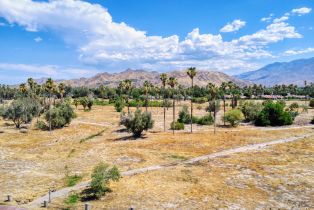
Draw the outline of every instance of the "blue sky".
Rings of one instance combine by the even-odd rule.
[[[314,1],[310,0],[240,0],[236,1],[226,0],[90,0],[86,1],[74,0],[53,0],[49,1],[31,0],[0,0],[0,83],[13,84],[20,82],[29,77],[52,77],[56,79],[87,77],[103,71],[114,72],[125,70],[126,68],[164,71],[184,69],[190,66],[233,74],[255,70],[269,63],[277,61],[286,61],[314,56],[314,17],[313,13]]]

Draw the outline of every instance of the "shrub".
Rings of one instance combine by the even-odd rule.
[[[86,109],[87,107],[90,111],[93,105],[93,99],[89,97],[84,97],[80,98],[80,103],[83,107],[85,111]]]
[[[50,110],[47,111],[45,115],[45,118],[48,123],[51,122],[51,127],[52,129],[61,128],[65,126],[66,125],[70,124],[71,120],[76,117],[73,109],[70,105],[69,103],[64,102],[59,104],[58,104]]]
[[[91,181],[90,188],[83,191],[83,200],[90,199],[98,199],[111,189],[107,186],[109,185],[110,181],[118,181],[121,177],[120,173],[117,167],[115,166],[114,166],[110,168],[108,164],[101,162],[94,168],[91,177]]]
[[[192,98],[192,102],[195,103],[201,104],[206,102],[207,101],[209,100],[205,97],[199,97],[197,98]]]
[[[216,110],[216,114],[220,109],[220,102],[218,101],[214,102],[216,101],[209,101],[209,105],[206,107],[206,111],[212,113],[214,113]]]
[[[314,99],[311,99],[309,103],[309,106],[312,108],[314,108]]]
[[[162,101],[161,107],[165,106],[166,107],[168,108],[172,106],[172,104],[170,100],[166,99],[165,101]]]
[[[245,101],[241,106],[241,110],[244,115],[246,121],[255,121],[259,113],[263,108],[262,104],[258,103],[251,102]]]
[[[36,124],[36,128],[42,130],[47,130],[48,128],[48,127],[44,121],[40,120],[41,121],[37,121]]]
[[[191,114],[190,116],[188,106],[184,105],[179,113],[179,117],[177,121],[181,123],[188,124],[190,123],[191,119]],[[198,118],[195,116],[193,116],[192,119],[192,123],[196,123],[198,122]]]
[[[110,104],[109,101],[99,100],[100,99],[95,99],[94,101],[94,105],[103,106],[109,105]]]
[[[211,116],[213,115],[208,114],[198,119],[197,124],[202,125],[212,125],[214,121],[213,117]]]
[[[173,122],[170,124],[172,131],[173,129],[176,130],[184,130],[184,123],[179,122],[177,121],[178,122]]]
[[[66,178],[66,185],[67,187],[71,187],[75,185],[80,181],[81,181],[83,177],[80,175],[74,174],[76,175],[67,175]]]
[[[244,116],[242,112],[241,111],[237,109],[232,109],[234,110],[230,110],[226,112],[224,119],[231,124],[231,126],[235,127],[236,126],[243,120],[244,120]]]
[[[128,131],[128,132],[132,132],[134,137],[139,137],[141,136],[143,131],[147,131],[147,130],[152,128],[154,123],[153,119],[152,121],[151,113],[144,112],[142,113],[140,109],[136,109],[134,116],[133,114],[129,114],[128,116],[122,115],[121,117],[120,124],[125,126]]]
[[[273,126],[277,126],[288,125],[292,124],[293,120],[293,119],[290,113],[285,111],[284,112],[284,108],[283,104],[276,102],[278,103],[274,103],[271,101],[267,103],[266,103],[263,109],[259,114],[255,122],[255,125],[260,126],[269,126],[267,125]]]
[[[123,98],[120,97],[116,99],[114,103],[115,110],[118,112],[121,112],[125,106],[125,102],[124,102]]]
[[[284,107],[286,106],[286,101],[282,99],[281,99],[276,102],[280,104]],[[266,105],[268,103],[267,101]]]
[[[290,111],[295,110],[299,108],[299,104],[295,102],[291,104],[290,103],[289,109],[292,110]]]
[[[71,194],[69,197],[64,200],[64,203],[72,206],[72,205],[76,204],[79,200],[79,195],[77,194]]]
[[[16,128],[20,128],[21,124],[23,123],[27,123],[31,122],[32,119],[39,114],[40,110],[40,106],[39,102],[33,99],[29,98],[19,98],[15,100],[9,105],[9,106],[2,111],[2,117],[5,119],[12,120],[16,127]]]

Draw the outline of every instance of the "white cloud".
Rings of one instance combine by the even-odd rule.
[[[289,14],[287,14],[279,18],[276,18],[272,21],[275,23],[283,22],[289,19]]]
[[[66,78],[75,78],[87,76],[91,76],[97,73],[99,73],[99,71],[91,69],[87,69],[75,68],[70,67],[66,68],[55,65],[38,65],[20,64],[4,63],[0,63],[0,72],[3,71],[15,71],[23,73],[27,79],[27,76],[31,76],[36,78],[47,77],[51,77],[59,79]]]
[[[232,32],[237,31],[246,25],[246,22],[238,19],[236,20],[235,20],[231,23],[229,23],[222,28],[221,27],[220,32]]]
[[[155,36],[148,36],[145,31],[138,30],[123,23],[119,23],[113,22],[112,18],[106,9],[99,5],[77,0],[51,0],[47,2],[36,2],[29,0],[0,0],[0,16],[6,19],[11,24],[17,24],[29,31],[40,31],[42,30],[55,32],[61,36],[67,44],[75,45],[78,48],[79,58],[84,64],[106,66],[107,69],[118,70],[129,67],[136,68],[167,69],[183,68],[191,66],[204,67],[214,70],[245,69],[256,67],[256,59],[272,57],[272,53],[266,49],[269,44],[292,38],[301,38],[302,36],[296,31],[294,27],[284,22],[271,23],[267,28],[231,41],[224,41],[220,34],[201,34],[199,28],[193,29],[181,42],[177,35],[167,37]],[[238,30],[245,25],[245,21],[236,20],[220,30],[225,32]],[[59,68],[51,68],[55,71],[60,70]]]
[[[305,49],[299,50],[288,50],[283,53],[285,56],[297,55],[302,54],[310,53],[314,52],[314,48],[310,47]]]
[[[306,14],[310,13],[312,9],[307,7],[301,7],[303,8],[293,9],[291,12],[294,14],[296,14],[300,16]]]
[[[37,37],[33,40],[36,42],[41,42],[42,40],[42,38],[41,37]]]
[[[274,14],[271,13],[268,17],[265,17],[261,18],[261,21],[264,22],[270,22],[272,19],[274,15]]]

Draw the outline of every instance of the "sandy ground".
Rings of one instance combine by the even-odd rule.
[[[77,111],[78,116],[69,127],[51,132],[35,130],[31,128],[27,134],[20,133],[11,126],[0,120],[0,126],[4,133],[0,133],[0,198],[4,199],[7,194],[11,194],[15,198],[11,205],[20,204],[25,204],[47,193],[48,189],[59,189],[65,186],[65,176],[66,168],[73,174],[83,174],[83,181],[89,179],[91,170],[98,162],[103,161],[117,165],[121,171],[124,171],[157,164],[164,164],[178,161],[177,156],[181,160],[245,145],[305,134],[313,131],[311,127],[300,127],[286,129],[256,130],[251,126],[244,125],[232,129],[219,127],[216,135],[213,135],[213,126],[194,126],[195,134],[188,133],[189,127],[173,135],[170,130],[163,132],[163,113],[161,108],[148,108],[152,112],[155,123],[154,129],[146,133],[144,137],[134,141],[128,133],[121,131],[122,127],[118,126],[119,116],[111,106],[95,106],[91,112]],[[213,193],[217,192],[216,188],[210,189],[216,184],[210,182],[215,179],[217,186],[229,177],[233,180],[232,173],[226,173],[238,169],[226,166],[212,165],[208,166],[206,162],[202,164],[168,170],[149,173],[122,180],[112,186],[113,192],[108,194],[100,201],[91,202],[99,209],[124,209],[134,205],[141,209],[166,209],[187,209],[196,208],[198,202],[200,208],[215,206],[228,208],[235,207],[255,208],[257,203],[252,199],[240,204],[236,197],[241,195],[241,190],[234,190],[234,200],[228,200],[224,203],[213,200],[213,194],[209,193],[205,206],[199,203],[201,196],[196,199],[191,192],[200,193],[199,190]],[[304,163],[313,159],[313,143],[311,138],[304,142],[309,148],[301,148],[293,146],[288,148],[280,147],[283,151],[270,150],[264,151],[266,155],[258,155],[262,158],[255,158],[255,153],[247,155],[245,164],[249,164],[251,159],[256,161],[271,158],[276,154],[287,167],[281,167],[282,173],[289,172],[289,176],[295,176],[299,175],[305,179],[313,178],[313,172]],[[265,195],[262,207],[268,207],[267,204],[277,206],[276,200],[269,203],[269,192],[263,188]],[[303,121],[313,116],[313,110],[309,110],[309,113],[297,117]],[[243,155],[237,155],[229,160],[239,161],[236,165],[242,165]],[[172,112],[171,107],[167,112],[167,126],[172,120]],[[80,140],[102,131],[100,135],[81,143]],[[188,181],[180,180],[194,178],[199,180],[196,187]],[[205,114],[205,109],[198,110],[195,105],[195,115],[200,116]],[[305,149],[308,155],[304,160],[298,154],[303,154]],[[294,159],[295,165],[289,165],[288,157]],[[216,171],[216,174],[205,174],[206,170]],[[306,187],[314,188],[313,183],[307,183]],[[54,204],[64,205],[62,199]],[[302,179],[297,178],[296,182],[300,184]],[[272,180],[273,176],[269,176],[266,180]],[[179,197],[170,196],[171,192]],[[222,157],[218,162],[227,159]],[[289,205],[286,201],[281,205]],[[314,205],[306,201],[306,205]],[[255,196],[262,196],[258,192]],[[286,154],[287,150],[293,152]],[[308,192],[313,194],[313,189]],[[217,193],[218,197],[223,195]],[[255,164],[265,164],[264,162]],[[217,172],[221,170],[221,175]],[[279,194],[284,192],[278,191]]]

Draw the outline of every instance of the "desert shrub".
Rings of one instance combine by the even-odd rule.
[[[191,115],[189,114],[189,110],[188,106],[184,105],[180,111],[179,113],[179,117],[177,121],[181,123],[188,124],[190,123],[191,119]],[[196,123],[198,122],[198,118],[195,116],[193,116],[192,119],[192,123]]]
[[[47,130],[48,128],[47,124],[45,122],[41,120],[40,120],[36,122],[36,128],[42,130]]]
[[[87,110],[91,110],[92,107],[94,102],[92,98],[88,97],[84,97],[80,98],[80,103],[83,107],[85,111],[86,109],[87,108],[89,109]]]
[[[212,125],[214,121],[213,117],[211,116],[213,115],[208,114],[204,116],[199,118],[197,122],[197,124],[202,125]]]
[[[73,109],[70,105],[71,104],[67,103],[63,102],[63,103],[58,104],[54,107],[46,112],[45,115],[45,119],[48,123],[51,122],[51,128],[54,129],[61,128],[65,126],[66,125],[70,124],[71,120],[76,116]]]
[[[94,101],[94,105],[102,106],[106,106],[110,104],[109,101],[99,100],[101,99],[95,99]]]
[[[246,121],[255,121],[259,113],[263,108],[262,104],[258,103],[256,103],[249,101],[245,101],[247,102],[242,103],[241,108],[241,110],[244,116]]]
[[[161,107],[165,106],[166,107],[168,108],[172,106],[172,102],[170,100],[166,99],[165,101],[162,101]]]
[[[259,114],[255,122],[255,125],[260,126],[269,126],[267,125],[273,126],[277,126],[288,125],[292,124],[293,120],[293,119],[290,113],[285,111],[284,112],[284,108],[283,104],[276,102],[278,103],[274,103],[271,101],[265,104],[263,109]]]
[[[309,106],[312,108],[314,108],[314,99],[311,99],[309,103]]]
[[[80,105],[80,100],[76,99],[74,99],[73,102],[74,105],[77,109],[78,105]]]
[[[66,185],[67,187],[71,187],[75,185],[82,180],[83,177],[80,175],[74,174],[76,175],[67,175],[66,178],[65,182],[66,180]]]
[[[230,125],[234,127],[238,125],[243,119],[244,121],[244,116],[242,112],[240,112],[242,111],[238,109],[235,109],[227,111],[225,115],[224,120],[230,123]]]
[[[282,99],[281,99],[276,102],[280,104],[284,107],[286,107],[286,101]],[[266,102],[266,104],[267,104],[267,103]]]
[[[220,102],[218,101],[214,102],[216,101],[209,101],[208,105],[209,104],[206,108],[206,111],[212,113],[214,113],[216,110],[216,114],[220,109]]]
[[[206,102],[207,101],[209,100],[205,97],[198,97],[196,98],[192,98],[192,102],[195,103],[201,104]]]
[[[16,127],[16,128],[20,128],[21,124],[23,123],[27,123],[31,122],[32,119],[39,114],[40,110],[40,103],[37,101],[33,99],[29,98],[19,98],[15,100],[12,103],[2,111],[2,116],[3,118],[8,120],[12,120]]]
[[[120,97],[118,98],[114,101],[114,105],[115,109],[117,112],[121,112],[125,106],[125,102],[123,98]]]
[[[72,194],[68,196],[64,201],[64,203],[69,205],[71,206],[75,204],[79,201],[80,198],[78,194]]]
[[[178,122],[173,122],[170,124],[172,131],[173,129],[176,130],[184,130],[184,123],[179,122],[177,121]]]
[[[298,111],[288,111],[288,112],[292,118],[293,121],[299,114]]]
[[[308,113],[308,108],[310,108],[306,105],[302,104],[300,107],[302,110],[302,112],[307,113]]]
[[[153,128],[154,121],[152,119],[151,113],[145,112],[142,113],[140,109],[137,109],[134,114],[130,114],[127,116],[123,114],[121,117],[120,124],[125,126],[128,131],[128,132],[132,132],[134,137],[139,137],[141,136],[143,131],[145,130],[146,131],[149,129]]]
[[[107,186],[109,185],[110,181],[118,181],[121,177],[120,173],[117,167],[115,166],[114,166],[110,168],[108,164],[101,162],[94,168],[91,177],[91,183],[89,188],[83,191],[82,195],[83,194],[82,198],[83,200],[94,199],[98,199],[102,196],[111,189]]]
[[[289,109],[291,110],[295,110],[299,108],[299,104],[295,102],[291,104],[290,103]]]
[[[146,106],[146,104],[145,100],[133,100],[129,101],[129,106],[132,107],[142,107]],[[150,107],[163,107],[163,102],[161,101],[147,101],[147,106]],[[171,107],[171,104],[170,105]]]

